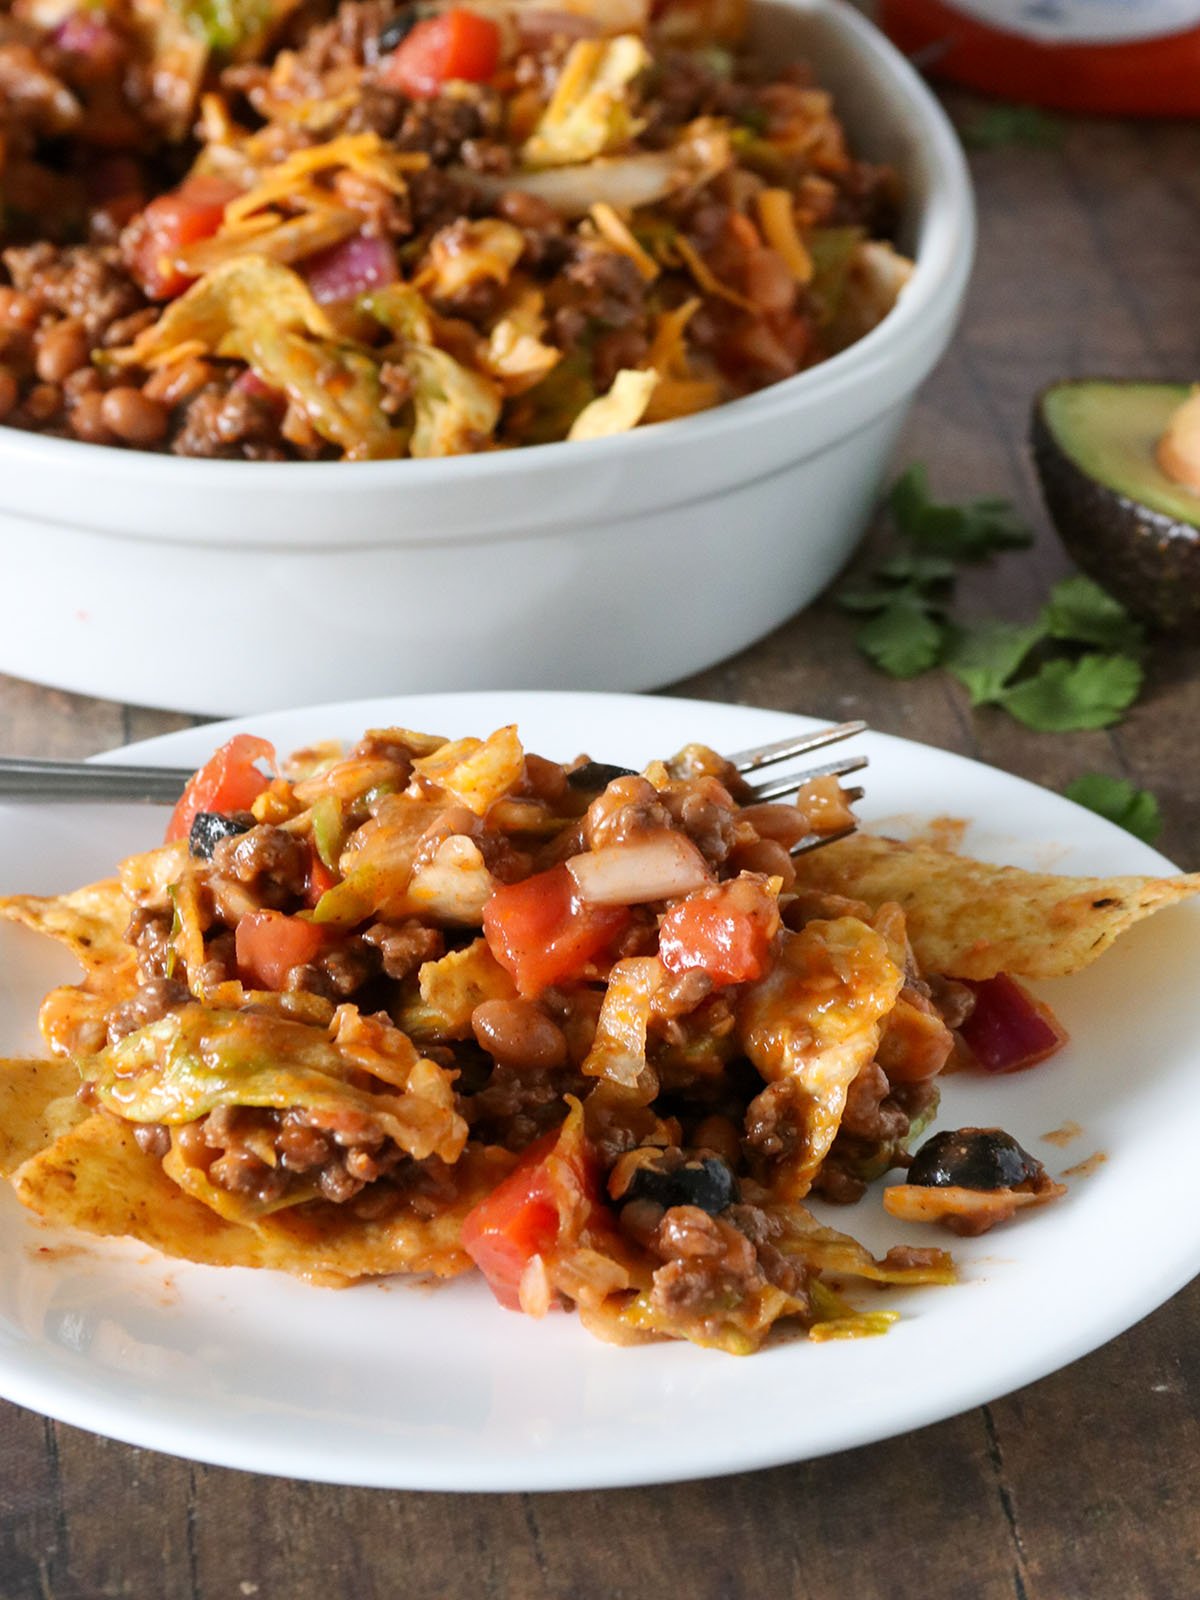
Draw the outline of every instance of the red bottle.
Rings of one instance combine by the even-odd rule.
[[[932,73],[988,93],[1063,110],[1123,115],[1200,117],[1200,0],[879,0],[880,20],[898,46]]]

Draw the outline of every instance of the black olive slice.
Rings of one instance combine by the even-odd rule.
[[[244,814],[235,816],[212,812],[198,812],[194,819],[189,835],[189,853],[194,858],[210,860],[216,847],[222,840],[246,833],[254,824],[254,817]]]
[[[574,789],[589,793],[598,793],[604,790],[610,782],[622,777],[637,775],[634,770],[618,765],[590,761],[567,774],[567,782]]]
[[[980,1191],[1011,1189],[1027,1182],[1036,1182],[1044,1176],[1044,1167],[1009,1134],[1000,1129],[964,1128],[935,1134],[917,1152],[908,1170],[907,1183],[925,1187],[958,1187]]]
[[[666,1209],[690,1204],[714,1216],[738,1199],[739,1192],[736,1178],[726,1162],[715,1156],[695,1157],[669,1172],[651,1165],[640,1166],[636,1169],[623,1200],[641,1199],[653,1201]]]
[[[376,49],[379,58],[389,54],[397,48],[414,28],[418,19],[414,5],[407,5],[385,24],[378,37]]]

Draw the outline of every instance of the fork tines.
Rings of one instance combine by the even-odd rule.
[[[804,735],[741,751],[727,758],[741,775],[751,774],[797,756],[819,750],[865,731],[868,724],[862,721],[851,721]],[[866,767],[869,760],[864,754],[849,756],[748,787],[756,802],[776,800],[798,792],[807,782],[824,777],[843,778]],[[809,833],[792,845],[789,853],[795,857],[855,832],[855,823],[835,833]],[[846,801],[853,803],[865,797],[862,786],[842,787]]]
[[[863,769],[868,765],[868,757],[860,754],[784,776],[750,788],[757,801],[768,801],[796,792],[807,782],[824,777],[842,777]]]
[[[727,758],[740,774],[749,775],[797,756],[822,749],[866,731],[867,723],[856,720],[742,751]],[[842,778],[867,767],[868,757],[857,754],[749,786],[757,802],[770,801],[797,792],[807,782],[824,777]],[[864,791],[860,788],[845,791],[848,800],[861,800]]]
[[[867,722],[860,720],[854,720],[803,735],[794,735],[776,742],[735,753],[726,758],[740,774],[746,775],[796,756],[824,748],[867,731]]]

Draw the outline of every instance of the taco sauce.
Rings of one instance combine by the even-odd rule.
[[[1200,0],[1007,0],[880,0],[880,20],[897,45],[930,72],[984,92],[1062,110],[1120,115],[1200,116]]]

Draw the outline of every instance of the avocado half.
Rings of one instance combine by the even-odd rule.
[[[1061,539],[1078,565],[1137,615],[1164,630],[1183,631],[1200,626],[1200,495],[1174,482],[1159,468],[1154,451],[1174,412],[1190,397],[1191,384],[1109,380],[1062,381],[1047,388],[1036,400],[1032,423],[1032,447],[1045,501]]]

